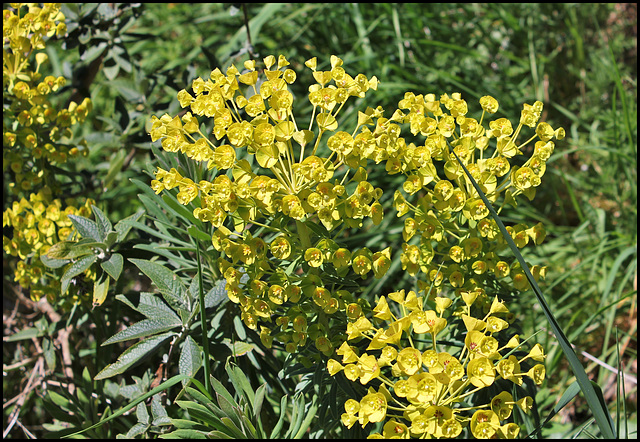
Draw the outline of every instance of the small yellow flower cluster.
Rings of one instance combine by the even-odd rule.
[[[54,35],[64,35],[66,31],[65,18],[60,9],[60,4],[12,4],[14,10],[8,9],[3,10],[3,87],[5,103],[9,99],[9,106],[4,108],[3,123],[3,172],[11,171],[13,179],[9,186],[12,193],[18,195],[23,192],[36,191],[40,186],[49,185],[55,192],[57,184],[48,165],[65,163],[69,157],[87,153],[85,143],[81,142],[79,146],[69,146],[72,136],[71,125],[84,121],[91,108],[91,101],[87,98],[80,104],[72,102],[67,109],[57,110],[46,97],[64,86],[66,80],[62,77],[44,76],[39,70],[49,60],[45,50],[45,40]],[[30,67],[35,58],[35,68]]]
[[[502,391],[487,404],[464,407],[460,405],[463,400],[501,378],[521,386],[523,376],[528,376],[539,386],[545,377],[544,365],[536,364],[526,372],[520,371],[524,360],[543,361],[545,356],[539,343],[528,354],[519,359],[512,354],[502,354],[520,346],[518,335],[513,335],[502,347],[498,339],[510,325],[505,318],[510,313],[503,303],[494,298],[488,313],[479,319],[472,316],[472,307],[478,298],[478,292],[463,294],[464,312],[462,318],[466,331],[463,338],[464,346],[456,357],[443,349],[437,338],[444,333],[448,323],[445,313],[451,313],[452,300],[444,297],[435,297],[435,310],[426,309],[425,300],[412,291],[408,293],[402,290],[381,297],[373,310],[373,322],[362,314],[347,324],[347,339],[336,352],[342,360],[329,359],[327,366],[330,374],[334,375],[342,371],[349,380],[366,385],[375,379],[381,382],[379,390],[369,386],[368,393],[359,401],[352,399],[346,400],[342,423],[349,428],[357,422],[364,428],[369,422],[385,422],[382,434],[374,433],[370,437],[424,437],[451,438],[459,436],[465,427],[469,426],[473,436],[479,438],[515,438],[519,432],[517,424],[505,422],[511,415],[514,404],[526,412],[531,408],[532,399],[528,396],[516,402],[508,391]],[[422,351],[414,346],[414,341],[426,339],[432,343]]]
[[[3,227],[9,226],[13,227],[13,235],[11,239],[3,235],[3,248],[6,253],[19,258],[15,272],[15,280],[25,289],[30,289],[30,295],[33,300],[38,300],[44,295],[52,302],[60,292],[60,282],[55,278],[45,278],[46,269],[39,257],[46,254],[51,246],[68,238],[73,231],[73,227],[68,215],[90,216],[92,212],[90,207],[96,203],[91,199],[87,199],[84,204],[79,206],[76,200],[68,198],[63,201],[59,199],[53,199],[51,189],[44,186],[37,194],[31,194],[29,200],[23,198],[19,201],[14,201],[12,207],[3,213]]]
[[[468,106],[458,93],[441,95],[438,100],[434,94],[418,95],[408,92],[399,103],[399,108],[391,118],[408,125],[413,136],[424,141],[419,145],[410,143],[385,165],[389,173],[402,172],[406,177],[402,190],[395,190],[394,205],[400,218],[404,216],[402,268],[415,277],[420,271],[428,277],[428,283],[440,287],[444,281],[455,289],[473,289],[490,276],[500,280],[511,277],[511,286],[519,290],[529,289],[529,284],[517,261],[510,264],[500,259],[497,253],[506,247],[506,241],[501,237],[497,224],[489,215],[489,211],[458,161],[462,162],[488,199],[494,203],[504,194],[498,214],[505,204],[516,204],[515,198],[522,194],[532,200],[546,168],[545,163],[555,148],[552,138],[564,139],[564,129],[553,130],[547,123],[542,122],[536,125],[543,107],[541,102],[523,106],[520,122],[514,131],[509,119],[501,118],[489,122],[489,130],[482,126],[485,115],[495,113],[499,106],[497,100],[489,96],[481,97],[480,102],[483,112],[480,121],[467,116]],[[517,246],[521,248],[532,242],[538,246],[546,236],[544,226],[540,223],[531,227],[521,224],[506,227]],[[511,166],[510,159],[522,152],[536,138],[540,139],[534,146],[529,159],[521,166]],[[516,140],[524,126],[536,127],[535,134],[521,145]],[[544,276],[546,268],[537,266],[531,269],[535,277]]]

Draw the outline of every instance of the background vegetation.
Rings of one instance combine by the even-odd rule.
[[[48,43],[52,73],[71,80],[57,98],[63,104],[74,96],[90,96],[94,108],[78,131],[88,141],[89,155],[75,162],[70,192],[91,197],[114,224],[143,207],[157,219],[165,212],[169,224],[180,226],[180,216],[150,194],[137,198],[155,166],[171,160],[153,150],[148,133],[150,115],[179,114],[176,94],[198,76],[207,77],[213,68],[282,52],[300,74],[304,61],[315,56],[326,66],[332,53],[341,57],[350,71],[376,75],[382,84],[365,104],[392,109],[407,91],[436,94],[458,92],[470,103],[487,94],[499,98],[501,117],[519,115],[521,102],[544,101],[543,121],[566,128],[567,138],[557,144],[534,204],[520,204],[504,222],[543,221],[549,234],[543,245],[526,250],[527,261],[549,267],[542,289],[559,323],[577,350],[591,379],[600,385],[621,437],[635,436],[637,409],[637,4],[223,4],[65,4],[69,38]],[[114,298],[122,293],[138,306],[137,294],[151,290],[148,280],[128,261],[117,284],[100,308],[57,309],[43,302],[35,303],[13,282],[12,261],[3,255],[3,426],[6,437],[51,436],[102,419],[156,386],[165,368],[162,357],[171,347],[166,343],[132,370],[104,381],[92,379],[128,347],[124,342],[102,347],[103,341],[145,317]],[[338,413],[312,399],[323,387],[321,375],[276,353],[263,355],[257,337],[247,332],[234,316],[234,310],[217,302],[214,282],[210,280],[209,307],[216,308],[210,327],[216,360],[211,371],[233,395],[233,377],[224,363],[229,354],[244,371],[253,391],[266,382],[268,386],[262,413],[265,434],[271,434],[281,414],[300,410],[300,423],[290,414],[280,436],[308,435],[312,437],[358,436],[357,429],[322,428],[323,413]],[[522,335],[534,335],[547,351],[547,379],[536,398],[541,418],[548,416],[574,378],[532,293],[526,292],[510,308],[522,321]],[[188,233],[177,228],[164,232],[147,217],[138,221],[122,248],[133,259],[161,255],[167,265],[194,275],[194,255],[180,251],[181,241],[191,244]],[[140,407],[84,435],[96,437],[161,433],[163,415],[151,400],[148,408]],[[591,432],[591,414],[579,395],[542,428],[541,437],[570,437]],[[401,228],[390,228],[384,237],[365,233],[356,240],[363,244],[400,244]],[[370,289],[374,294],[402,280],[403,274],[399,271]],[[296,81],[297,110],[307,94],[304,78]],[[340,392],[333,388],[327,398],[341,411]],[[5,181],[3,210],[9,206]],[[63,377],[61,365],[72,369]],[[301,418],[318,414],[313,422]]]

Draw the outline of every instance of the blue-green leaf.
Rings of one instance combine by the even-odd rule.
[[[115,231],[118,232],[118,236],[117,241],[119,242],[123,241],[126,236],[132,227],[133,223],[137,222],[144,213],[144,209],[139,209],[136,213],[119,221],[114,227]]]
[[[96,206],[92,205],[91,208],[94,214],[96,220],[96,224],[101,234],[101,237],[100,241],[104,242],[106,238],[107,233],[109,233],[112,229],[112,225],[107,216]]]
[[[187,336],[182,347],[179,359],[179,373],[191,377],[195,377],[196,374],[201,367],[202,363],[201,349],[191,336]]]
[[[195,439],[208,439],[208,432],[195,429],[177,429],[169,433],[161,434],[157,437],[167,439],[180,439],[184,440]],[[228,438],[231,439],[230,435]]]
[[[49,257],[46,255],[40,255],[40,259],[45,266],[54,269],[62,267],[69,263],[71,261],[68,259],[53,259]]]
[[[150,353],[158,347],[163,342],[167,339],[177,334],[173,332],[168,332],[163,334],[150,338],[135,344],[129,348],[119,356],[117,362],[111,364],[106,367],[93,378],[97,380],[105,379],[123,373],[128,369],[140,362]]]
[[[152,425],[156,426],[171,425],[171,420],[168,416],[168,414],[162,403],[161,396],[157,394],[153,396],[151,403],[151,410],[153,419],[152,421]]]
[[[161,319],[146,319],[138,322],[117,333],[113,336],[101,344],[103,346],[123,341],[141,338],[163,332],[182,325],[182,323],[178,320],[173,321],[166,318]]]
[[[38,328],[32,327],[33,328],[28,328],[21,330],[6,338],[6,342],[10,342],[22,340],[29,340],[38,337],[44,336],[47,332]]]
[[[184,298],[187,288],[179,277],[170,270],[161,265],[151,261],[130,258],[129,260],[133,263],[147,276],[152,280],[170,306],[176,310],[180,308],[187,308]]]
[[[140,296],[140,301],[138,307],[133,308],[150,319],[155,319],[168,318],[179,322],[181,321],[178,315],[158,296],[156,294],[143,292]]]
[[[86,256],[71,264],[69,266],[65,272],[61,279],[61,293],[64,294],[66,293],[69,287],[71,280],[76,276],[80,274],[89,268],[97,259],[97,255],[89,255],[91,256]]]
[[[104,238],[96,222],[84,217],[76,215],[68,215],[68,217],[71,221],[73,225],[82,238],[89,238],[93,239],[97,242],[102,242]]]
[[[122,271],[123,267],[123,256],[118,253],[113,253],[108,261],[101,262],[101,266],[113,279],[117,281]]]

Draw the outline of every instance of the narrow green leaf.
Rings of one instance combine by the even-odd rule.
[[[204,424],[221,431],[226,431],[227,427],[212,411],[203,405],[192,401],[176,401],[175,403],[182,408],[189,412],[189,415],[193,418],[202,421]]]
[[[224,423],[233,436],[237,439],[246,439],[247,435],[244,434],[239,427],[231,418],[227,417],[222,417],[220,420]]]
[[[178,429],[173,431],[169,433],[163,434],[158,435],[159,438],[168,439],[182,439],[186,440],[193,439],[208,439],[208,434],[210,434],[205,431],[199,430],[195,429]],[[232,437],[225,437],[230,439]]]
[[[236,439],[236,438],[220,431],[215,430],[208,433],[208,437],[212,439]]]
[[[200,431],[207,432],[209,431],[207,427],[198,422],[193,421],[184,419],[175,419],[171,418],[170,421],[172,425],[178,429],[188,429]],[[168,433],[171,434],[173,433]]]
[[[44,336],[46,332],[45,330],[41,330],[37,328],[28,328],[19,331],[10,336],[5,340],[8,342],[12,342],[16,341],[33,339],[34,338]]]
[[[211,242],[211,235],[208,234],[199,229],[194,225],[191,225],[187,230],[189,234],[193,237],[197,238],[199,240],[209,243]]]
[[[97,259],[97,255],[91,255],[80,258],[78,261],[74,262],[69,265],[61,279],[61,294],[65,294],[69,287],[71,280],[76,276],[80,274],[89,268]]]
[[[122,168],[122,166],[126,157],[126,152],[121,150],[114,159],[110,162],[110,166],[107,172],[106,176],[103,181],[102,187],[105,189],[111,188],[111,185]]]
[[[267,384],[263,383],[256,391],[255,394],[253,410],[256,421],[259,425],[261,422],[260,415],[263,403],[265,397]]]
[[[530,433],[528,437],[531,437],[538,433],[551,419],[555,416],[569,403],[580,393],[580,386],[575,380],[565,391],[545,420],[544,422],[540,424],[537,428]]]
[[[231,364],[229,360],[228,360],[225,368],[237,392],[244,392],[245,397],[247,398],[250,405],[253,409],[255,394],[251,386],[249,381],[240,368],[236,366]]]
[[[82,238],[90,238],[98,242],[102,242],[104,239],[96,222],[84,217],[76,215],[68,215],[68,217],[71,221],[73,225]]]
[[[158,206],[157,199],[159,200],[159,197],[156,199],[143,194],[139,194],[138,197],[145,207],[148,213],[151,217],[156,219],[160,221],[169,222],[169,219],[164,211]]]
[[[284,424],[285,419],[287,415],[287,409],[286,404],[287,406],[288,395],[284,395],[281,399],[280,408],[280,415],[277,422],[272,431],[269,437],[271,439],[280,439],[280,433]]]
[[[101,266],[113,279],[117,281],[122,271],[123,267],[123,256],[118,253],[113,253],[107,261],[101,262]]]
[[[210,378],[211,384],[216,393],[225,397],[229,402],[233,403],[235,402],[233,397],[225,387],[216,379],[212,376]]]
[[[234,408],[238,404],[234,401],[228,401],[223,395],[217,394],[217,400],[218,404],[221,409],[234,423],[237,428],[241,426],[238,416],[235,415]]]
[[[147,399],[175,385],[185,379],[187,378],[181,375],[177,375],[159,385],[159,386],[142,395],[110,416],[106,417],[101,421],[76,432],[69,436],[76,436],[85,432],[86,431],[94,429],[122,415]]]
[[[65,410],[69,411],[71,403],[70,400],[56,392],[55,391],[49,390],[49,392],[48,397],[51,399],[52,403],[64,410]]]
[[[213,404],[213,400],[212,399],[208,397],[200,391],[197,390],[190,386],[189,386],[184,389],[187,394],[198,402],[208,407],[209,407],[209,405]],[[196,385],[198,384],[193,384]]]
[[[167,339],[177,334],[173,332],[168,332],[163,334],[150,338],[135,344],[129,348],[119,356],[117,362],[109,365],[94,377],[95,380],[105,379],[123,373],[129,368],[138,363]]]
[[[303,422],[301,422],[297,432],[294,437],[295,439],[299,439],[303,437],[309,428],[313,419],[315,418],[318,407],[317,400],[317,396],[315,396],[311,405],[308,410]]]
[[[188,209],[177,201],[176,197],[172,195],[164,193],[162,196],[163,201],[170,207],[173,213],[177,216],[189,221],[189,224],[194,224],[200,221],[196,218],[195,218],[191,210]]]
[[[192,244],[186,242],[172,236],[166,235],[162,233],[157,229],[152,228],[140,222],[130,222],[129,224],[133,227],[148,233],[158,238],[166,241],[173,244],[189,248],[193,248]]]
[[[67,422],[73,424],[77,423],[77,416],[71,414],[62,407],[55,402],[51,396],[51,393],[56,393],[51,390],[48,390],[46,396],[44,397],[43,404],[45,409],[50,416],[63,422]]]
[[[174,328],[182,326],[181,322],[177,317],[174,319],[167,318],[151,319],[146,319],[138,322],[117,333],[113,336],[100,345],[104,346],[119,342],[147,337],[156,334],[161,333]]]

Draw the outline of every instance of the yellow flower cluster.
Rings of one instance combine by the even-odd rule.
[[[460,405],[465,399],[501,378],[521,386],[523,376],[528,376],[539,386],[545,378],[544,364],[537,364],[523,372],[521,368],[525,360],[544,361],[541,345],[537,344],[526,356],[519,358],[509,353],[520,346],[518,335],[514,335],[501,346],[498,339],[509,326],[507,307],[495,297],[489,310],[481,320],[472,316],[472,308],[480,293],[480,288],[472,293],[464,292],[463,299],[465,304],[462,319],[466,330],[463,336],[464,346],[457,354],[448,353],[438,341],[438,335],[443,335],[448,325],[447,316],[451,316],[452,299],[442,297],[434,298],[435,310],[425,309],[427,302],[412,291],[407,293],[403,290],[379,298],[371,321],[363,314],[349,322],[347,328],[347,339],[336,352],[342,360],[329,359],[327,366],[330,374],[334,375],[342,371],[349,380],[366,385],[375,379],[382,383],[379,388],[369,387],[368,393],[359,401],[347,399],[342,417],[343,424],[349,428],[357,422],[364,428],[370,422],[385,422],[382,434],[374,433],[370,437],[424,437],[451,438],[459,436],[468,425],[474,438],[516,438],[520,428],[515,424],[506,422],[516,404],[526,412],[531,408],[532,399],[528,397],[515,401],[509,392],[503,391],[486,404],[464,407]],[[431,343],[421,350],[414,344],[425,339]]]
[[[516,336],[499,346],[499,341],[514,318],[503,303],[486,291],[529,289],[529,283],[518,263],[507,263],[499,254],[507,245],[488,209],[459,163],[463,163],[489,200],[501,209],[522,194],[532,200],[554,146],[552,139],[563,139],[564,131],[539,122],[543,103],[525,104],[516,130],[505,117],[482,123],[499,109],[498,101],[488,95],[480,99],[482,114],[478,120],[468,115],[468,104],[458,93],[417,95],[408,91],[389,119],[380,107],[359,112],[356,125],[347,132],[336,119],[350,97],[363,97],[378,86],[378,79],[346,73],[341,59],[332,55],[329,70],[318,70],[315,57],[305,63],[314,78],[307,97],[314,110],[306,127],[293,116],[294,97],[289,87],[299,77],[283,55],[265,57],[263,70],[252,60],[245,62],[242,71],[231,65],[224,73],[216,68],[207,79],[193,80],[191,92],[180,90],[178,100],[187,111],[180,117],[152,117],[151,138],[169,152],[179,152],[212,170],[212,178],[195,180],[176,169],[158,169],[150,185],[158,193],[177,188],[177,201],[192,208],[194,216],[216,226],[211,242],[220,255],[217,262],[230,300],[240,305],[243,323],[259,331],[263,343],[269,347],[275,338],[291,353],[310,345],[326,356],[342,355],[342,362],[330,358],[328,368],[332,375],[342,370],[349,380],[376,383],[360,401],[348,399],[342,421],[347,425],[386,421],[382,436],[455,437],[468,425],[475,437],[516,437],[520,428],[507,421],[515,402],[509,393],[500,393],[489,404],[463,409],[458,402],[502,377],[519,385],[525,375],[540,383],[545,376],[542,363],[523,373],[521,363],[528,358],[543,360],[539,345],[525,359],[499,352],[520,347]],[[345,229],[361,228],[365,221],[378,226],[383,219],[382,190],[368,181],[368,172],[377,167],[403,177],[401,188],[393,192],[393,205],[404,224],[402,249],[398,254],[402,269],[416,278],[417,293],[400,291],[387,295],[396,304],[393,311],[383,295],[374,308],[353,293],[348,281],[381,277],[391,268],[392,250],[347,249],[341,239]],[[466,329],[463,348],[447,353],[436,347],[436,335],[446,329],[445,311]],[[546,235],[543,225],[517,224],[506,228],[518,247],[541,243]],[[535,128],[535,134],[521,144],[517,139],[524,127]],[[520,166],[509,163],[528,149],[532,155]],[[419,335],[431,336],[432,348],[418,348]],[[545,277],[546,267],[531,266],[534,278]],[[516,402],[525,410],[531,407],[531,397]],[[362,353],[356,343],[365,339],[372,341]],[[203,129],[205,119],[213,119],[211,130]],[[436,301],[425,300],[433,291]]]
[[[497,224],[489,215],[489,211],[458,161],[462,162],[488,199],[494,203],[504,193],[499,213],[506,203],[516,205],[515,198],[520,194],[532,199],[546,169],[545,163],[555,148],[552,138],[564,139],[564,129],[553,130],[547,123],[537,123],[543,106],[541,102],[523,106],[520,122],[514,131],[509,119],[501,118],[489,122],[489,130],[482,126],[485,115],[495,113],[499,106],[497,100],[489,96],[481,97],[480,102],[483,112],[479,121],[468,116],[468,106],[458,93],[441,95],[438,100],[434,94],[418,95],[408,92],[399,103],[399,108],[392,119],[408,124],[413,136],[424,141],[421,145],[410,144],[385,166],[390,173],[401,172],[406,176],[402,191],[396,190],[393,198],[398,217],[404,216],[402,267],[413,276],[422,271],[431,283],[438,287],[445,281],[455,289],[471,289],[482,284],[489,274],[499,280],[511,277],[511,286],[519,290],[529,289],[529,284],[517,261],[510,264],[500,259],[497,253],[506,247],[506,242],[500,235]],[[544,226],[540,223],[531,227],[520,224],[506,228],[520,249],[531,241],[538,246],[546,236]],[[510,159],[522,152],[537,137],[530,158],[521,166],[511,166]],[[534,135],[523,143],[518,143],[517,138],[524,126],[536,127]],[[531,272],[537,277],[544,276],[546,268],[534,267]]]
[[[311,339],[322,353],[331,354],[334,346],[327,334],[328,324],[317,323],[308,328],[307,324],[312,318],[359,307],[352,294],[345,290],[328,290],[317,271],[331,266],[333,272],[342,277],[351,271],[363,278],[371,274],[380,278],[391,264],[390,250],[372,251],[367,248],[348,250],[331,238],[330,232],[339,232],[338,227],[359,227],[367,217],[377,224],[382,220],[381,190],[368,182],[365,167],[368,159],[388,157],[387,149],[403,140],[393,125],[381,123],[370,129],[383,110],[370,108],[359,114],[357,127],[350,133],[339,131],[336,117],[350,97],[364,97],[367,91],[377,89],[378,80],[359,74],[353,77],[346,73],[338,57],[331,57],[331,70],[319,71],[315,58],[305,62],[317,83],[310,87],[308,97],[314,109],[308,129],[302,128],[293,115],[293,95],[287,87],[298,78],[284,56],[264,58],[266,80],[261,81],[254,61],[244,62],[244,74],[232,65],[223,73],[216,68],[207,80],[198,78],[191,84],[195,97],[184,89],[177,95],[181,105],[191,109],[181,117],[154,117],[150,133],[153,141],[160,140],[165,151],[180,152],[197,161],[207,161],[208,168],[220,171],[214,179],[195,182],[178,171],[159,168],[151,184],[156,193],[178,187],[177,200],[186,205],[197,200],[194,216],[217,227],[213,240],[214,247],[228,258],[219,258],[219,270],[226,279],[229,298],[242,306],[242,318],[247,326],[257,329],[258,321],[274,322],[279,329],[277,337],[291,352]],[[213,134],[220,142],[217,146],[200,129],[199,117],[213,117]],[[293,264],[311,269],[301,277],[285,270]],[[265,233],[260,237],[254,237],[247,226],[261,226]],[[262,336],[266,344],[271,343],[270,329],[262,327]],[[234,233],[223,224],[230,219],[235,229]],[[253,161],[265,171],[260,175]],[[325,144],[321,144],[324,134],[329,134]]]
[[[90,207],[96,203],[88,198],[83,205],[78,206],[78,201],[68,198],[63,201],[52,197],[51,189],[45,186],[36,194],[31,194],[29,200],[23,198],[19,201],[14,201],[12,207],[3,213],[3,227],[9,226],[13,227],[13,235],[11,239],[3,234],[3,248],[6,253],[19,258],[15,272],[15,280],[25,289],[30,289],[30,295],[33,300],[37,300],[46,295],[51,302],[60,294],[60,281],[56,278],[45,278],[47,269],[40,260],[40,256],[46,254],[50,247],[62,240],[66,240],[73,233],[73,227],[68,215],[90,216],[92,212]]]
[[[68,214],[90,215],[92,200],[53,199],[52,195],[61,192],[52,167],[66,163],[67,159],[88,153],[84,140],[77,146],[71,145],[72,133],[71,126],[84,121],[91,108],[91,101],[87,98],[80,104],[72,102],[67,109],[57,110],[47,97],[64,86],[65,78],[42,74],[41,69],[48,61],[45,42],[49,38],[66,34],[65,18],[60,9],[60,4],[30,4],[12,3],[10,8],[3,10],[3,95],[5,102],[3,113],[3,172],[14,200],[12,207],[3,213],[3,227],[13,227],[11,238],[3,235],[3,247],[6,253],[19,258],[14,271],[16,281],[25,289],[30,289],[30,297],[36,301],[45,295],[52,302],[60,290],[59,278],[47,278],[40,257],[54,244],[67,238],[72,230]],[[84,276],[91,277],[88,270]]]
[[[65,17],[60,10],[60,4],[12,4],[13,9],[3,9],[3,88],[5,103],[9,100],[9,106],[3,109],[3,172],[9,172],[13,175],[9,188],[13,194],[34,191],[46,184],[55,191],[57,185],[48,164],[64,164],[67,159],[87,152],[82,142],[79,146],[70,146],[72,135],[70,126],[83,121],[91,109],[91,101],[87,98],[80,104],[72,102],[67,109],[57,110],[48,99],[48,95],[60,89],[65,83],[64,77],[44,76],[40,71],[49,59],[44,51],[46,38],[66,33]],[[35,59],[35,67],[31,66]]]

